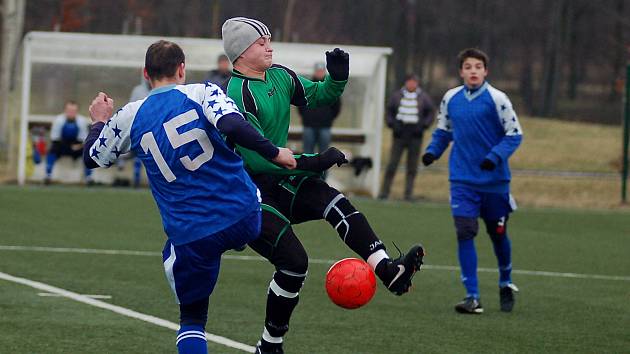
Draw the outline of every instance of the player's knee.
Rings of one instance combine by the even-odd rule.
[[[466,240],[473,239],[477,235],[478,231],[478,222],[476,218],[462,217],[454,217],[454,221],[458,240]]]
[[[503,238],[507,235],[507,223],[508,217],[503,217],[497,220],[485,220],[486,228],[488,234],[493,241],[497,241]]]
[[[208,311],[208,302],[209,300],[206,296],[206,298],[187,304],[180,304],[180,325],[200,325],[204,327],[207,321]]]
[[[294,248],[288,255],[286,261],[282,267],[278,267],[270,284],[270,290],[273,291],[276,295],[288,298],[296,298],[306,278],[308,269],[308,256],[303,248]]]
[[[301,288],[303,285],[307,275],[307,272],[302,273],[298,273],[291,271],[282,269],[278,269],[274,274],[273,278],[270,285],[270,289],[277,295],[290,298],[297,297]]]
[[[303,248],[296,248],[286,255],[288,258],[281,268],[287,271],[298,274],[306,274],[308,270],[308,256]]]

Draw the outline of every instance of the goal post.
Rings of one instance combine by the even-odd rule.
[[[25,36],[22,59],[22,91],[18,169],[18,182],[22,185],[33,179],[26,174],[27,150],[30,127],[35,124],[48,125],[62,110],[63,102],[70,99],[80,102],[81,113],[87,116],[87,107],[91,99],[99,91],[107,92],[115,101],[116,109],[127,103],[131,89],[140,82],[146,48],[152,43],[160,39],[166,39],[178,43],[186,53],[187,83],[203,82],[209,70],[216,68],[217,58],[223,51],[222,41],[215,39],[187,38],[52,32],[30,32]],[[356,177],[351,168],[333,169],[329,175],[329,181],[342,190],[359,191],[376,197],[380,185],[381,147],[387,61],[391,48],[338,45],[350,54],[350,78],[342,99],[342,110],[332,129],[333,144],[354,157],[363,157],[371,159],[371,168]],[[274,42],[274,62],[287,66],[305,77],[310,77],[317,62],[325,62],[325,51],[333,49],[335,45]],[[301,121],[296,109],[292,109],[289,146],[301,152]]]

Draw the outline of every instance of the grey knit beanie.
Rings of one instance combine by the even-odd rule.
[[[237,17],[226,20],[222,27],[222,34],[224,49],[225,52],[232,63],[253,43],[261,37],[266,35],[271,36],[271,34],[267,26],[258,20],[241,17]]]

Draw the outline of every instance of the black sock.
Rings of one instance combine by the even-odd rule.
[[[266,333],[263,334],[263,341],[273,345],[279,345],[274,342],[273,338],[280,339],[285,335],[289,328],[289,323],[292,313],[299,301],[298,293],[303,284],[306,274],[299,274],[287,271],[279,270],[275,274],[269,286],[266,311],[265,326]],[[269,340],[265,340],[266,335],[273,337]]]
[[[349,200],[344,197],[340,193],[331,203],[327,209],[325,218],[337,231],[342,240],[356,253],[365,260],[376,251],[380,249],[385,249],[384,245],[374,232],[363,214],[356,210]]]

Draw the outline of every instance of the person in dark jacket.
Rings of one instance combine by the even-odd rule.
[[[341,101],[340,99],[331,105],[311,108],[306,106],[297,107],[302,118],[303,126],[303,153],[315,153],[315,146],[318,148],[317,152],[322,152],[329,148],[331,137],[331,126],[341,110]],[[325,63],[316,63],[312,81],[324,81],[326,74]]]
[[[209,71],[208,76],[206,80],[217,85],[225,92],[227,88],[228,83],[231,77],[230,64],[228,57],[224,54],[220,54],[217,59],[217,69]]]
[[[403,87],[392,94],[388,103],[386,111],[386,125],[393,130],[392,146],[390,160],[387,167],[383,184],[379,198],[384,200],[388,197],[394,176],[404,150],[407,150],[407,158],[406,181],[404,195],[405,200],[413,201],[413,190],[414,182],[417,172],[421,145],[424,131],[434,122],[435,109],[430,96],[419,87],[419,80],[416,74],[408,74]]]

